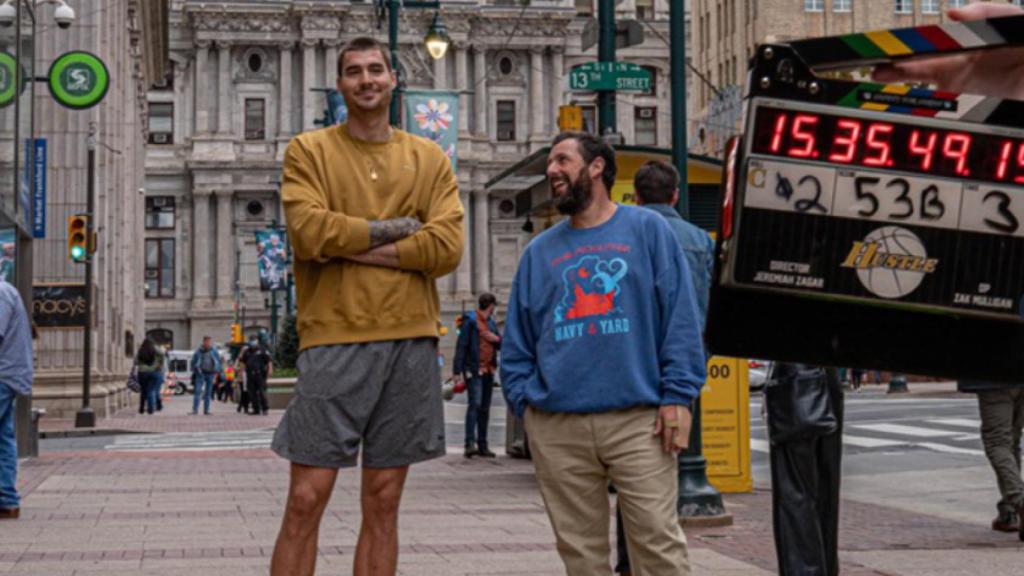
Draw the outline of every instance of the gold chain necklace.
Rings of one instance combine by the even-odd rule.
[[[378,163],[376,157],[377,155],[369,151],[366,147],[363,142],[349,134],[351,140],[363,156],[363,159],[369,171],[371,181],[376,182],[378,179]],[[389,130],[387,142],[390,142],[392,134],[392,130],[389,126]],[[383,166],[379,167],[383,170]]]

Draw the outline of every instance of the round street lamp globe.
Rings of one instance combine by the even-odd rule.
[[[444,57],[450,43],[446,28],[439,13],[436,13],[430,28],[424,40],[427,49],[433,59],[438,60]]]

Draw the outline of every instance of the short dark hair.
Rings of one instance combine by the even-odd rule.
[[[614,185],[617,169],[614,150],[608,143],[592,134],[584,132],[567,131],[559,134],[552,143],[552,147],[556,146],[562,142],[571,139],[577,142],[579,151],[584,160],[588,165],[597,157],[604,159],[605,165],[602,175],[602,181],[610,194],[611,190]]]
[[[645,163],[636,173],[634,179],[634,185],[635,193],[643,204],[667,204],[671,202],[674,192],[678,189],[680,182],[680,175],[676,168],[670,164],[660,160],[652,160]]]
[[[491,306],[497,304],[497,299],[493,294],[489,293],[484,293],[479,296],[478,302],[479,306],[478,310],[484,310]]]
[[[337,74],[339,78],[343,76],[344,64],[345,55],[351,52],[357,52],[377,50],[380,52],[388,69],[391,70],[391,55],[388,46],[375,39],[370,37],[363,36],[354,38],[345,44],[342,48],[339,54],[337,64]]]

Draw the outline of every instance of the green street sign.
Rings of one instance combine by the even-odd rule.
[[[66,107],[77,110],[90,108],[102,101],[109,87],[110,81],[109,71],[103,62],[93,54],[82,51],[72,51],[59,56],[51,66],[48,75],[48,83],[51,94],[56,101]]]
[[[630,91],[647,92],[651,90],[652,76],[650,72],[638,65],[624,62],[591,62],[574,67],[570,72],[570,89],[576,91]]]
[[[4,52],[0,52],[0,108],[6,107],[14,102],[17,96],[25,90],[26,86],[26,82],[22,81],[19,87],[18,76],[18,68],[16,60],[11,54]],[[22,67],[20,76],[23,80],[26,75]]]

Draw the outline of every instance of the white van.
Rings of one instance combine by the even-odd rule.
[[[192,383],[192,372],[191,359],[194,352],[187,350],[172,350],[167,353],[168,367],[166,381],[166,385],[173,390],[175,395],[181,395],[192,392],[193,388]]]

